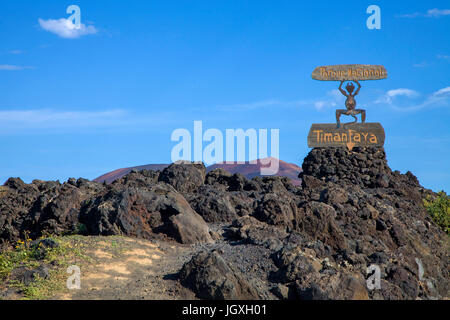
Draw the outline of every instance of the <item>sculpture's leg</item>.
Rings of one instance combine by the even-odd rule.
[[[366,111],[362,109],[356,109],[355,111],[355,115],[357,114],[361,114],[361,122],[364,123],[365,123],[366,117]]]
[[[340,128],[340,116],[348,110],[341,109],[337,109],[336,112],[336,116],[337,128]]]

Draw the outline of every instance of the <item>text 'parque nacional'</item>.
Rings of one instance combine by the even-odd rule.
[[[378,65],[336,65],[334,66],[322,66],[318,67],[314,70],[312,74],[312,78],[316,80],[327,81],[349,81],[356,80],[360,81],[367,80],[378,80],[387,78],[387,72],[384,66]]]

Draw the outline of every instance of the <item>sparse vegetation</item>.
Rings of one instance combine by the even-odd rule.
[[[85,224],[79,223],[81,224],[78,224],[77,228],[77,232],[75,233],[82,235],[86,235],[88,233],[87,228]]]
[[[113,239],[112,239],[110,243],[111,245],[111,251],[114,256],[118,256],[124,252],[125,250],[124,244],[120,241]],[[117,239],[120,239],[118,236]]]
[[[40,299],[47,299],[57,292],[64,289],[67,276],[66,271],[67,267],[75,261],[85,261],[90,259],[83,254],[83,245],[80,236],[50,237],[40,238],[43,239],[50,239],[56,242],[58,246],[51,248],[43,248],[41,243],[37,246],[32,244],[32,240],[26,236],[24,240],[19,240],[14,248],[10,248],[0,252],[0,287],[4,285],[19,289],[22,293],[25,299],[39,300]],[[43,265],[50,266],[49,275],[44,279],[35,273],[33,281],[27,285],[24,282],[12,277],[13,270],[20,267],[29,271]]]
[[[450,236],[450,197],[443,191],[438,193],[437,197],[433,197],[429,196],[424,200],[424,204],[429,214],[436,223]]]

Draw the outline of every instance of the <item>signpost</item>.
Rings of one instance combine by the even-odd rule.
[[[359,81],[372,80],[378,80],[387,78],[387,71],[383,66],[377,65],[364,65],[357,64],[353,65],[338,65],[317,67],[312,74],[312,79],[323,81],[340,81],[339,91],[346,97],[345,105],[346,109],[340,109],[336,110],[336,124],[313,124],[308,135],[308,147],[347,147],[350,151],[356,146],[374,146],[381,147],[384,145],[385,133],[383,128],[380,123],[365,123],[366,111],[363,109],[357,109],[355,97],[359,92],[361,88]],[[352,122],[341,125],[340,120],[341,115],[345,115],[352,116],[355,120]],[[361,124],[357,123],[357,115],[361,115]],[[345,90],[342,87],[344,82],[350,82],[346,85]],[[358,87],[355,92],[355,86],[354,81]]]

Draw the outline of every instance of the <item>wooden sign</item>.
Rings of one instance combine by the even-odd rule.
[[[385,133],[383,128],[380,123],[352,123],[343,125],[339,128],[334,124],[312,124],[311,128],[308,135],[308,147],[312,148],[319,147],[347,147],[350,151],[355,147],[365,147],[369,146],[380,147],[384,146],[385,137]]]
[[[350,81],[373,80],[378,80],[387,78],[387,72],[384,66],[378,65],[367,65],[353,64],[351,65],[345,65],[323,66],[318,67],[314,70],[312,74],[312,78],[316,80],[327,81]]]

